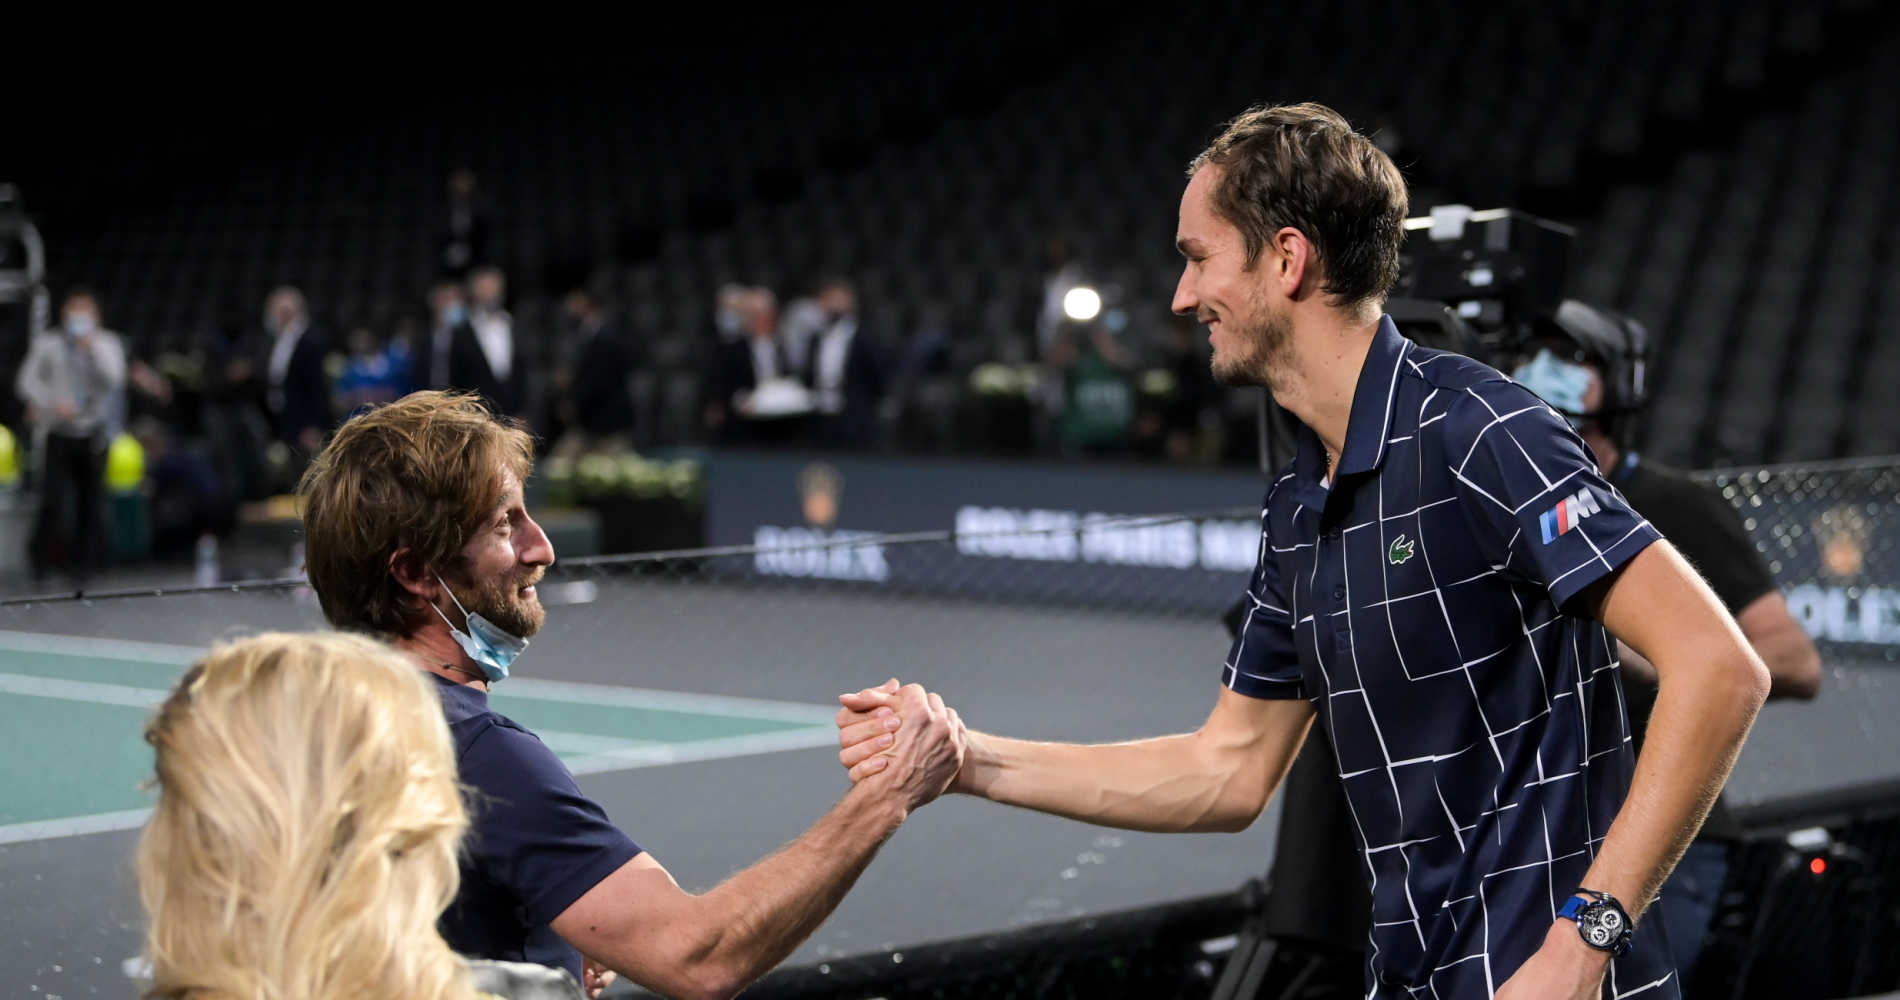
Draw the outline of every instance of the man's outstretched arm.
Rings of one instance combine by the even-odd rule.
[[[1154,832],[1229,832],[1244,829],[1256,819],[1287,771],[1310,725],[1315,709],[1304,699],[1257,699],[1224,689],[1206,723],[1196,732],[1114,744],[1088,745],[1036,742],[969,732],[967,757],[951,790],[1100,825]],[[878,760],[878,721],[871,715],[890,698],[881,688],[842,697],[840,758],[856,781]]]
[[[945,790],[961,762],[961,726],[941,702],[915,687],[891,694],[891,703],[905,727],[905,739],[817,823],[790,844],[702,894],[686,893],[652,855],[639,855],[601,881],[553,920],[553,929],[577,949],[640,984],[672,997],[721,998],[731,997],[785,958],[827,918],[907,815]]]

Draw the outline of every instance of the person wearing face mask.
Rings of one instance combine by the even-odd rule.
[[[1769,698],[1814,699],[1823,677],[1818,651],[1793,615],[1735,508],[1714,489],[1641,455],[1634,447],[1635,423],[1646,402],[1647,332],[1635,319],[1577,300],[1565,300],[1512,374],[1571,422],[1593,454],[1601,473],[1700,570],[1770,672]],[[1658,903],[1686,993],[1691,988],[1728,870],[1731,851],[1743,832],[1720,798],[1664,888]],[[1656,668],[1627,645],[1619,643],[1619,658],[1630,683],[1627,694],[1633,738],[1640,751],[1657,693]]]
[[[668,996],[730,997],[791,953],[824,920],[908,813],[938,796],[962,762],[962,731],[955,715],[917,688],[887,687],[907,735],[886,742],[889,758],[793,843],[702,894],[687,893],[583,792],[557,756],[534,734],[489,706],[489,690],[507,679],[546,619],[535,588],[555,556],[550,541],[525,508],[521,484],[532,472],[532,441],[518,421],[493,416],[475,396],[423,391],[354,417],[343,425],[306,473],[301,490],[309,581],[329,622],[338,629],[379,635],[429,675],[446,715],[461,781],[481,802],[462,856],[460,890],[439,924],[446,941],[462,955],[564,968],[593,990],[603,986],[607,969]]]
[[[37,580],[55,567],[67,568],[82,583],[101,565],[105,532],[102,481],[105,450],[115,432],[126,375],[125,355],[119,336],[101,326],[98,300],[87,290],[73,290],[63,302],[60,327],[37,334],[16,376],[16,393],[25,406],[40,458],[41,503],[29,545],[29,562]]]

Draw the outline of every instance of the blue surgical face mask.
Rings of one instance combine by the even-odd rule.
[[[1568,417],[1574,427],[1580,422],[1580,416],[1588,413],[1585,398],[1594,374],[1588,367],[1559,359],[1548,349],[1542,349],[1528,362],[1520,366],[1512,375],[1515,379]]]
[[[492,684],[508,677],[510,665],[529,644],[528,640],[511,634],[497,626],[480,614],[468,612],[438,575],[437,579],[465,617],[467,630],[457,629],[437,607],[431,606],[450,628],[451,635],[472,661],[478,665],[487,681]]]

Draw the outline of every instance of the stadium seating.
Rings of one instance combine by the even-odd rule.
[[[508,87],[393,106],[344,104],[233,162],[184,133],[138,150],[131,184],[117,164],[47,174],[28,196],[45,221],[56,277],[99,286],[116,323],[151,351],[253,319],[269,285],[294,280],[331,325],[364,320],[385,329],[416,312],[432,270],[443,177],[461,161],[475,166],[496,209],[496,244],[513,281],[519,327],[544,332],[559,292],[583,281],[613,301],[648,345],[643,406],[652,438],[690,437],[713,289],[734,278],[795,292],[823,272],[846,272],[860,281],[867,329],[899,348],[926,326],[947,334],[958,366],[1027,353],[1049,237],[1068,236],[1141,343],[1162,335],[1177,267],[1170,240],[1184,163],[1223,117],[1260,100],[1321,99],[1380,136],[1410,176],[1417,211],[1439,201],[1514,205],[1577,223],[1584,240],[1574,292],[1636,314],[1661,344],[1647,450],[1681,464],[1808,459],[1900,450],[1900,426],[1861,418],[1900,377],[1900,339],[1878,333],[1900,294],[1900,199],[1894,198],[1896,18],[1874,0],[1684,4],[1669,17],[1641,0],[1469,7],[1468,17],[1389,0],[1298,0],[1266,13],[1240,0],[1215,0],[1148,12],[988,6],[935,14],[934,34],[884,38],[874,18],[821,17],[790,57],[773,22],[739,34],[710,69],[701,50],[629,52],[632,65],[535,63]]]

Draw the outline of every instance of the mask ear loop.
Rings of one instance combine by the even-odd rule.
[[[460,612],[464,615],[465,625],[468,618],[468,613],[450,589],[438,574],[434,575],[444,591],[450,598]],[[440,608],[431,603],[430,606],[451,629],[457,631],[464,631],[459,629],[450,622]]]

